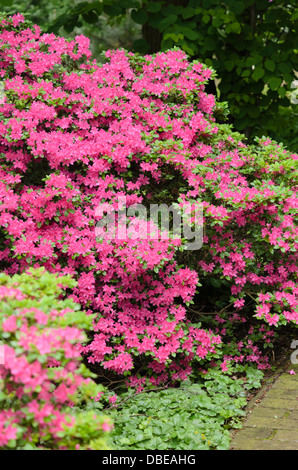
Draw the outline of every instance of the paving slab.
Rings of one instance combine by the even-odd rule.
[[[266,385],[256,396],[253,401],[247,408],[247,413],[241,429],[237,431],[232,440],[230,450],[298,450],[298,366],[288,363],[284,368],[271,383]],[[296,374],[290,374],[291,369]]]

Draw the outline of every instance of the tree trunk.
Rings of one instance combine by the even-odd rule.
[[[148,42],[149,46],[148,54],[153,54],[160,51],[161,47],[162,35],[158,29],[154,28],[146,23],[142,27],[142,32],[143,38]]]

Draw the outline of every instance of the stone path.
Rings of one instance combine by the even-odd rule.
[[[248,412],[242,428],[237,432],[232,440],[230,450],[298,450],[298,366],[288,363],[282,372],[273,383],[263,389],[252,401],[247,408]],[[290,370],[294,370],[295,375],[288,374]]]

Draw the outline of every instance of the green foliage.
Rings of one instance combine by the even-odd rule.
[[[189,381],[182,382],[179,388],[170,388],[157,391],[145,391],[137,394],[130,390],[120,396],[121,400],[118,405],[105,410],[113,419],[115,427],[110,436],[112,448],[127,450],[131,449],[170,450],[228,450],[230,443],[230,430],[241,427],[241,422],[245,414],[243,409],[247,402],[246,398],[247,390],[259,386],[258,379],[263,374],[252,367],[247,372],[246,380],[236,379],[215,368],[203,376],[199,383],[193,383]]]

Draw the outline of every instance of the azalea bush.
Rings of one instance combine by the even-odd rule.
[[[267,138],[257,140],[255,145],[247,145],[243,137],[224,122],[227,106],[204,91],[205,84],[213,77],[213,71],[197,61],[190,63],[183,51],[176,49],[143,57],[123,50],[107,51],[103,65],[92,60],[87,37],[79,36],[70,41],[52,34],[41,34],[39,26],[32,26],[20,14],[1,20],[0,46],[1,78],[4,88],[0,109],[0,198],[1,268],[8,276],[41,266],[51,273],[70,275],[78,282],[66,293],[92,316],[92,327],[86,342],[81,342],[80,352],[99,379],[113,380],[114,376],[126,377],[127,383],[135,386],[156,385],[184,380],[214,361],[225,370],[231,357],[224,357],[221,334],[201,325],[189,315],[190,309],[207,296],[210,286],[223,289],[223,299],[210,302],[212,310],[220,312],[228,308],[273,327],[297,322],[297,155],[291,154]],[[138,204],[174,204],[182,210],[200,202],[203,213],[204,236],[201,249],[189,252],[185,238],[98,237],[96,229],[103,216],[99,208],[115,214],[123,197],[131,210]],[[195,214],[190,210],[187,223],[192,229],[196,222]],[[133,231],[136,217],[127,217]],[[157,224],[154,229],[161,235],[163,229]]]
[[[90,328],[92,318],[80,310],[80,306],[69,299],[59,299],[66,287],[73,287],[74,282],[69,276],[57,277],[41,268],[10,277],[5,274],[0,274],[0,327],[3,352],[0,367],[0,449],[32,449],[36,448],[53,449],[107,449],[106,435],[112,428],[112,421],[106,416],[96,414],[92,411],[83,413],[73,411],[74,407],[91,400],[92,397],[105,392],[104,388],[93,381],[90,372],[82,363],[78,345],[84,338],[84,329]]]

